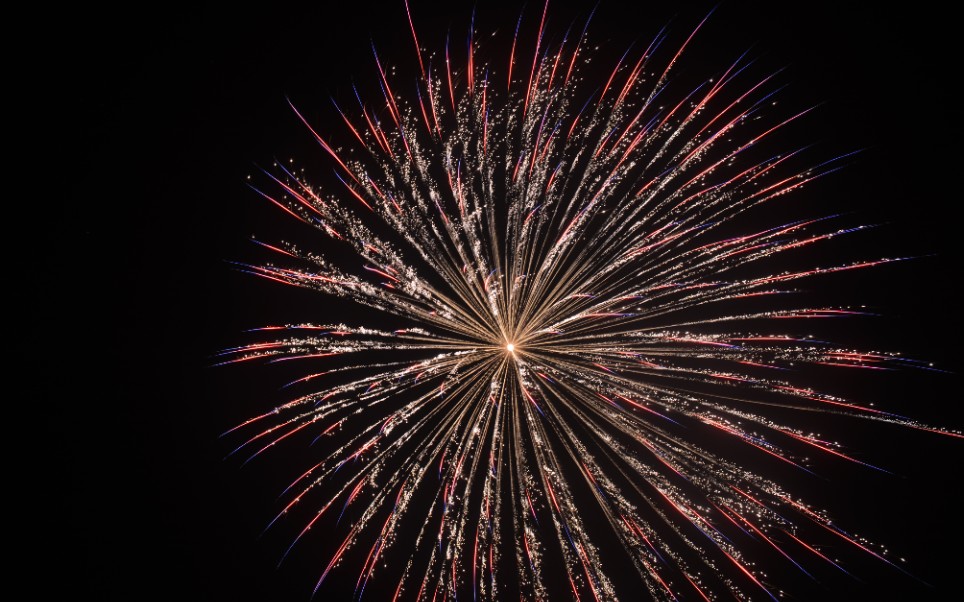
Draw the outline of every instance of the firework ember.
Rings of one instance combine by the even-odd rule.
[[[334,141],[294,102],[291,108],[330,159],[341,183],[321,189],[301,170],[278,165],[254,180],[253,190],[322,237],[324,253],[281,242],[262,243],[275,262],[241,268],[272,281],[342,298],[365,308],[375,317],[366,326],[327,315],[315,322],[261,327],[256,342],[224,351],[219,363],[298,362],[306,368],[283,403],[229,431],[234,455],[248,461],[277,446],[305,446],[305,463],[286,491],[272,527],[299,520],[285,556],[310,554],[321,531],[326,542],[314,590],[320,593],[333,578],[352,580],[356,598],[375,587],[398,599],[639,599],[642,587],[655,599],[778,598],[782,577],[757,568],[753,559],[764,554],[805,578],[816,568],[848,571],[827,549],[845,549],[874,558],[889,571],[904,571],[878,547],[854,535],[777,478],[780,470],[758,470],[745,458],[758,458],[788,473],[810,473],[814,456],[882,471],[866,459],[796,423],[795,417],[856,418],[959,436],[821,389],[811,374],[927,368],[926,364],[806,337],[804,322],[862,315],[859,307],[795,305],[796,286],[820,276],[900,261],[873,257],[797,268],[807,248],[866,229],[836,215],[801,217],[761,226],[754,216],[838,168],[844,157],[812,159],[807,149],[777,148],[778,134],[810,117],[805,110],[782,115],[772,104],[781,86],[771,74],[751,76],[750,61],[742,56],[693,86],[674,78],[705,23],[676,41],[663,32],[604,69],[595,62],[589,20],[560,37],[549,32],[545,7],[533,18],[513,25],[505,60],[485,56],[473,22],[466,39],[430,53],[419,45],[416,15],[409,13],[415,81],[398,75],[375,49],[374,75],[382,94],[332,111],[345,133]]]

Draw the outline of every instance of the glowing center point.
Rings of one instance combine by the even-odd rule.
[[[513,343],[508,343],[506,346],[506,350],[511,353],[515,351],[514,350],[515,347]]]

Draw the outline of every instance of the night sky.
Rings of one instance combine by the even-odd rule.
[[[57,133],[45,168],[64,180],[36,218],[46,257],[31,286],[44,298],[42,328],[55,328],[42,352],[49,376],[38,383],[55,415],[52,428],[36,435],[58,461],[44,497],[57,518],[40,529],[42,563],[61,599],[128,600],[308,600],[315,579],[329,559],[305,546],[289,568],[274,569],[286,542],[259,532],[279,508],[275,499],[292,470],[277,470],[298,454],[286,449],[246,467],[224,457],[233,447],[218,434],[281,401],[282,376],[259,367],[211,368],[217,350],[247,342],[243,329],[284,322],[363,319],[344,304],[245,275],[228,262],[267,259],[248,238],[277,242],[287,237],[293,223],[247,188],[245,177],[276,159],[293,158],[328,174],[332,167],[287,106],[287,96],[327,133],[349,143],[328,98],[348,99],[353,81],[374,101],[377,86],[371,39],[388,60],[410,69],[415,63],[402,0],[377,9],[359,2],[338,11],[322,6],[215,10],[157,5],[151,14],[109,14],[98,8],[62,15],[57,57],[47,73],[45,121]],[[881,225],[852,243],[867,246],[855,257],[912,256],[917,258],[834,281],[831,298],[867,304],[882,316],[842,326],[862,348],[900,351],[955,372],[961,334],[959,225],[951,216],[959,203],[958,98],[950,91],[960,63],[949,18],[913,4],[914,14],[881,8],[859,10],[821,1],[792,12],[768,2],[724,2],[710,20],[687,69],[706,75],[749,49],[763,73],[782,67],[784,111],[820,105],[803,127],[788,133],[788,145],[816,144],[825,157],[863,148],[845,169],[804,190],[796,200],[814,204],[804,214],[854,213],[853,222]],[[840,436],[860,458],[896,473],[890,475],[848,465],[829,469],[820,488],[804,495],[852,530],[889,546],[928,587],[872,559],[854,568],[866,585],[842,579],[808,589],[803,599],[953,599],[961,563],[964,441],[891,427],[860,424]],[[964,429],[959,374],[900,372],[859,379],[859,398],[933,425]],[[626,13],[614,2],[603,2],[589,31],[617,58],[629,43],[646,44],[664,23],[679,41],[713,5],[651,6]],[[440,49],[448,28],[461,44],[472,4],[435,13],[416,0],[411,4],[423,46]],[[476,23],[482,33],[514,28],[518,4],[481,1]],[[550,6],[549,29],[557,34],[576,18],[580,26],[591,5],[579,10]],[[524,24],[534,27],[536,8],[529,6]],[[318,600],[342,600],[336,587]],[[107,16],[126,24],[108,27]],[[716,60],[700,72],[702,59]]]

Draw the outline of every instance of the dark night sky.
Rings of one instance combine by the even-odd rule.
[[[43,243],[52,252],[40,270],[36,290],[56,304],[57,336],[69,346],[50,361],[66,363],[42,383],[57,413],[50,445],[66,472],[52,492],[58,520],[44,536],[44,563],[63,599],[132,600],[307,600],[310,588],[299,568],[275,570],[279,541],[257,536],[274,509],[281,477],[271,474],[272,459],[249,471],[221,459],[230,449],[217,435],[273,401],[278,381],[265,382],[257,367],[228,371],[208,367],[212,352],[244,341],[241,330],[267,323],[314,319],[312,310],[332,311],[325,301],[235,272],[227,261],[264,258],[247,240],[252,233],[271,242],[284,237],[289,224],[245,187],[245,176],[274,158],[303,157],[304,164],[330,168],[286,105],[286,94],[330,132],[340,132],[327,99],[348,95],[352,80],[373,87],[376,76],[368,40],[404,66],[414,60],[401,0],[385,8],[331,9],[275,6],[254,11],[156,7],[156,14],[119,15],[126,27],[110,28],[101,9],[64,16],[61,54],[44,85],[52,87],[45,119],[57,131],[59,157],[50,162],[66,178],[55,217],[44,216]],[[845,7],[822,1],[792,12],[765,2],[732,2],[721,5],[697,46],[718,53],[714,69],[750,46],[764,70],[787,65],[785,100],[793,108],[823,103],[793,142],[822,144],[830,152],[866,149],[847,169],[814,187],[821,211],[853,211],[863,223],[880,223],[870,255],[913,255],[921,258],[837,283],[842,296],[867,299],[887,317],[855,327],[874,346],[932,360],[953,371],[959,357],[952,340],[960,338],[958,225],[950,216],[958,201],[956,97],[950,91],[959,69],[949,19],[936,13]],[[935,588],[923,588],[883,566],[867,572],[869,590],[880,596],[950,599],[964,553],[960,552],[963,442],[886,428],[856,430],[851,440],[867,460],[893,469],[898,477],[845,469],[810,499],[826,500],[835,517],[908,557],[908,566]],[[898,411],[934,424],[964,428],[957,374],[884,375],[866,386]],[[590,31],[614,52],[634,41],[644,42],[675,15],[671,30],[677,40],[712,6],[640,8],[630,14],[605,0]],[[452,8],[438,15],[414,0],[413,9],[424,47],[439,48],[447,27],[461,40],[470,8]],[[514,26],[515,4],[482,1],[477,21],[480,32]],[[550,28],[560,29],[586,11],[550,7]],[[823,599],[848,599],[837,588]]]

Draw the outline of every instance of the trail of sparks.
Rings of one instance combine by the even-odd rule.
[[[284,492],[283,516],[309,499],[314,509],[285,556],[324,518],[339,535],[315,590],[350,556],[357,556],[356,599],[381,578],[396,598],[497,600],[515,591],[543,600],[563,585],[576,599],[613,600],[619,596],[598,541],[616,542],[653,598],[710,600],[724,590],[739,598],[773,595],[774,589],[746,557],[774,550],[805,577],[815,558],[847,572],[798,534],[799,527],[814,522],[886,563],[890,562],[834,527],[773,481],[727,459],[712,440],[741,445],[809,473],[802,455],[814,452],[872,468],[830,443],[767,415],[770,408],[843,415],[951,434],[811,389],[792,380],[796,364],[871,371],[920,366],[894,355],[859,351],[772,330],[773,325],[862,314],[845,307],[803,307],[741,312],[745,299],[778,296],[795,281],[899,260],[877,259],[773,273],[774,257],[864,228],[831,225],[838,217],[792,221],[734,237],[722,226],[838,168],[836,161],[786,173],[798,151],[772,155],[750,152],[800,116],[761,118],[774,90],[769,78],[747,82],[743,57],[716,80],[683,92],[677,104],[656,102],[669,94],[671,73],[697,32],[667,52],[663,32],[635,58],[628,50],[600,89],[586,85],[587,32],[554,43],[547,31],[547,4],[541,8],[530,58],[517,24],[507,65],[484,63],[472,25],[465,65],[457,65],[447,40],[441,71],[419,45],[412,13],[405,3],[419,70],[414,104],[395,92],[406,89],[375,55],[383,107],[360,106],[356,115],[335,106],[361,153],[347,153],[324,140],[301,113],[295,112],[334,162],[343,191],[327,194],[293,171],[265,172],[278,193],[253,190],[343,248],[338,261],[291,246],[257,242],[287,265],[242,265],[241,269],[274,281],[349,299],[398,324],[387,330],[331,322],[255,329],[279,338],[224,350],[218,363],[295,360],[336,363],[287,384],[316,388],[231,430],[250,433],[236,451],[248,462],[280,443],[331,441]],[[384,559],[401,547],[405,562],[384,568]]]

